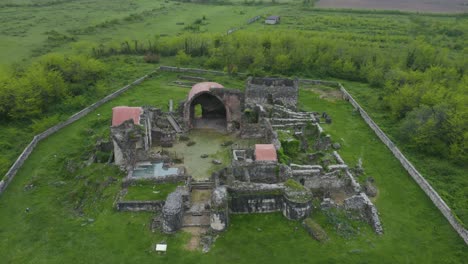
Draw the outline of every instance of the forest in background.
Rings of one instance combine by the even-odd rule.
[[[103,95],[101,86],[98,81],[104,77],[106,66],[97,59],[104,56],[123,54],[141,54],[148,62],[158,62],[160,58],[174,56],[178,67],[194,63],[206,68],[223,70],[233,75],[240,71],[253,75],[316,76],[323,78],[334,78],[368,83],[376,89],[382,89],[386,95],[379,98],[399,129],[399,135],[402,141],[419,151],[449,159],[461,164],[468,162],[468,109],[466,105],[468,101],[468,77],[466,73],[468,69],[468,48],[452,50],[431,45],[422,39],[416,39],[403,48],[380,48],[378,44],[370,43],[360,47],[360,42],[338,41],[331,38],[314,36],[298,31],[283,31],[272,33],[237,32],[228,36],[216,34],[200,34],[190,33],[176,37],[168,37],[132,43],[125,41],[116,47],[99,46],[92,49],[94,58],[83,56],[47,55],[25,69],[18,69],[0,80],[0,117],[4,120],[31,120],[55,113],[69,112],[85,105],[88,98],[99,98]]]

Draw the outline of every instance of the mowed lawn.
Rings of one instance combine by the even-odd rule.
[[[380,212],[385,234],[377,237],[369,228],[363,228],[360,235],[347,239],[340,237],[331,228],[325,228],[331,238],[328,242],[320,243],[309,237],[298,222],[285,220],[280,214],[232,215],[228,231],[220,235],[210,253],[185,251],[184,246],[190,235],[180,232],[170,236],[149,232],[150,213],[118,213],[112,206],[123,174],[111,165],[99,164],[78,167],[71,178],[67,172],[73,161],[85,162],[92,147],[95,133],[105,135],[109,128],[112,107],[119,105],[137,106],[142,105],[153,105],[167,108],[168,99],[183,100],[189,89],[170,85],[176,78],[176,74],[161,73],[101,107],[89,115],[40,143],[6,191],[0,198],[0,253],[2,263],[462,263],[468,259],[467,247],[429,200],[347,102],[334,99],[320,99],[318,94],[304,89],[300,93],[300,106],[306,110],[325,111],[333,118],[333,124],[323,126],[342,147],[339,152],[351,167],[361,158],[367,175],[374,177],[380,193],[374,203]],[[233,87],[243,87],[244,80],[210,76],[211,80]],[[168,254],[159,256],[153,250],[154,244],[163,241],[168,242]]]

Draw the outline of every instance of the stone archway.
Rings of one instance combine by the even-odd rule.
[[[208,92],[204,92],[196,95],[191,101],[189,107],[190,127],[195,128],[204,128],[220,130],[225,131],[227,126],[227,113],[226,108],[224,104],[221,99],[214,95]],[[200,112],[196,113],[196,108],[202,109],[200,114]]]

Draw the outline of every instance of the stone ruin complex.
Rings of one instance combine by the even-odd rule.
[[[172,109],[172,102],[168,113],[153,107],[117,107],[113,109],[111,135],[114,146],[115,164],[129,172],[122,185],[128,186],[143,179],[155,182],[184,182],[174,192],[170,193],[165,201],[117,202],[117,209],[136,211],[144,210],[157,211],[161,214],[153,220],[153,226],[161,228],[164,233],[172,233],[185,226],[205,226],[214,231],[224,231],[228,226],[230,214],[280,212],[288,219],[295,220],[303,219],[313,213],[316,208],[327,210],[332,207],[355,212],[372,226],[377,234],[383,233],[376,208],[354,177],[350,169],[337,152],[339,144],[333,142],[321,127],[321,123],[331,123],[331,117],[324,113],[297,111],[299,80],[272,78],[251,78],[247,80],[245,92],[235,89],[228,89],[215,82],[203,82],[194,84],[185,101],[179,103],[178,109]],[[245,139],[257,139],[263,143],[252,146],[231,146],[231,164],[207,176],[210,180],[194,181],[185,168],[176,168],[167,175],[135,177],[140,170],[156,162],[162,163],[164,168],[170,167],[175,158],[165,153],[155,153],[150,150],[152,146],[170,147],[188,134],[190,130],[209,128]],[[303,153],[300,160],[282,160],[287,146],[296,142]],[[191,201],[191,194],[195,189],[209,192],[210,199],[199,205]],[[312,204],[312,198],[318,198],[321,202],[320,206]]]

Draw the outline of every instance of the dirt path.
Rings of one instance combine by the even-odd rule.
[[[183,231],[191,234],[191,238],[190,239],[185,246],[185,250],[186,249],[190,251],[194,251],[200,248],[200,242],[202,235],[206,233],[208,229],[209,228],[201,227],[185,227],[181,229]]]

